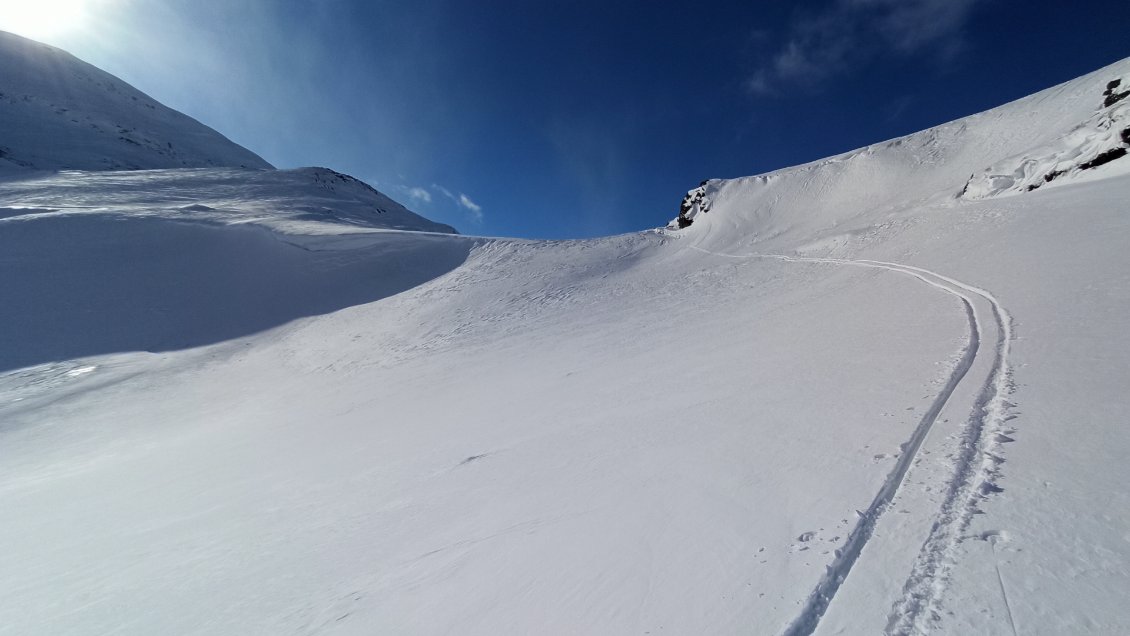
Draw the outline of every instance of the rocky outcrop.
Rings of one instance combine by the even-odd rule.
[[[1120,91],[1117,90],[1122,86],[1122,80],[1119,78],[1109,82],[1104,93],[1104,107],[1109,107],[1129,96],[1130,96],[1130,90]]]
[[[698,214],[708,212],[710,208],[710,200],[707,196],[707,185],[711,182],[707,180],[701,183],[698,187],[688,191],[681,203],[678,217],[670,224],[676,226],[679,230],[690,226]]]

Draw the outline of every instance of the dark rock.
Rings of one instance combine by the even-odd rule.
[[[1105,107],[1109,107],[1130,95],[1130,91],[1126,91],[1119,93],[1114,92],[1121,84],[1121,78],[1109,81],[1103,94],[1105,98],[1103,103]]]
[[[692,195],[688,194],[684,198],[680,205],[679,215],[682,216],[691,210],[693,206],[693,202]]]
[[[688,216],[697,206],[699,213],[705,213],[709,211],[710,204],[706,197],[706,185],[710,180],[702,182],[699,187],[691,190],[686,194],[681,203],[677,223],[680,229],[687,227],[693,223],[693,218]]]
[[[1115,160],[1124,156],[1128,153],[1127,149],[1123,147],[1118,147],[1106,151],[1100,154],[1090,161],[1079,164],[1079,170],[1086,170],[1100,166]]]
[[[1104,101],[1104,107],[1109,107],[1127,97],[1130,96],[1130,91],[1126,91],[1121,93],[1112,93],[1108,95]]]

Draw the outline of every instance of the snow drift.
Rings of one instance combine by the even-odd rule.
[[[0,294],[7,306],[0,316],[0,371],[112,352],[178,350],[240,338],[293,320],[374,301],[405,290],[453,269],[466,258],[471,242],[439,241],[393,233],[367,234],[347,249],[318,249],[318,244],[291,242],[253,225],[224,226],[165,218],[94,215],[52,216],[40,212],[41,218],[8,217],[0,228],[0,250],[10,264],[0,280]]]
[[[0,279],[0,293],[8,307],[0,315],[0,370],[117,351],[164,351],[210,344],[244,336],[300,318],[373,301],[404,290],[451,270],[466,258],[471,241],[441,241],[387,230],[453,233],[452,228],[426,220],[351,177],[320,168],[279,171],[254,171],[215,168],[116,172],[70,172],[0,181],[0,250],[9,260],[8,275]]]

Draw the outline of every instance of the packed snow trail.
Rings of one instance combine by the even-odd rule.
[[[926,269],[891,262],[763,254],[735,255],[714,252],[692,245],[695,250],[715,256],[740,259],[757,258],[794,262],[857,266],[890,271],[913,277],[959,299],[965,311],[969,326],[969,341],[946,383],[905,444],[896,464],[844,543],[809,597],[800,613],[784,631],[784,636],[806,636],[815,632],[822,617],[873,533],[878,521],[898,492],[923,443],[947,402],[972,367],[979,351],[984,331],[973,295],[991,306],[998,337],[995,359],[963,433],[960,452],[954,463],[954,474],[937,518],[888,621],[887,634],[914,634],[928,631],[927,621],[935,614],[961,534],[975,510],[979,496],[995,474],[997,459],[985,434],[986,428],[997,428],[1006,418],[1008,405],[1003,397],[1009,390],[1007,359],[1011,330],[1011,318],[994,296],[987,291]]]

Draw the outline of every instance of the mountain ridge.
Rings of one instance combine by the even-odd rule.
[[[424,218],[359,179],[328,168],[277,169],[262,158],[191,117],[167,107],[122,80],[58,48],[0,30],[0,173],[7,182],[0,188],[1,204],[19,206],[35,199],[37,207],[65,209],[74,205],[52,198],[51,191],[63,197],[81,183],[87,195],[82,204],[87,208],[131,205],[139,199],[183,201],[202,208],[194,211],[172,206],[183,216],[205,216],[203,208],[225,207],[237,217],[254,209],[256,222],[274,228],[296,219],[344,222],[369,228],[454,233],[454,227]],[[230,198],[216,202],[216,193],[223,190]],[[271,201],[275,208],[265,211],[263,202]]]
[[[755,175],[730,179],[710,179],[689,191],[678,216],[668,224],[669,228],[687,227],[698,221],[732,226],[736,222],[756,231],[758,240],[817,232],[851,221],[844,214],[856,210],[898,207],[908,183],[935,203],[1031,191],[1046,183],[1057,187],[1080,178],[1090,179],[1130,172],[1130,160],[1119,161],[1130,143],[1124,130],[1130,122],[1130,103],[1110,86],[1130,83],[1130,57],[1087,74],[1005,104],[919,131],[814,161]],[[1042,109],[1040,104],[1054,99],[1068,108]],[[838,210],[826,209],[822,201],[836,200]],[[731,208],[726,202],[742,200],[744,209]],[[1107,160],[1088,164],[1106,153]],[[692,234],[705,232],[700,226]]]
[[[119,170],[188,167],[237,167],[271,170],[274,166],[199,121],[167,107],[118,78],[58,48],[0,30],[0,140],[0,167],[46,170],[75,169],[88,170]]]

